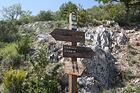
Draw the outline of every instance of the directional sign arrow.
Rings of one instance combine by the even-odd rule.
[[[50,33],[55,40],[65,41],[72,42],[83,42],[84,44],[85,40],[85,32],[74,31],[65,29],[55,29],[54,31]]]
[[[70,57],[75,58],[73,57],[80,58],[91,58],[93,55],[94,54],[92,49],[87,47],[74,46],[64,45],[63,48],[63,57]]]
[[[80,62],[76,63],[78,62],[71,63],[73,62],[67,62],[66,64],[65,62],[64,70],[66,74],[76,75],[80,76],[82,74],[86,67]]]

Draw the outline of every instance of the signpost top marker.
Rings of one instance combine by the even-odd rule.
[[[70,13],[69,18],[69,29],[72,30],[77,31],[77,17],[75,12],[71,12],[73,13]]]

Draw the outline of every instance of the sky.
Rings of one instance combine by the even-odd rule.
[[[99,3],[94,0],[0,0],[0,8],[1,10],[3,6],[4,7],[10,6],[14,4],[19,3],[22,5],[23,10],[29,10],[33,13],[31,14],[34,15],[38,14],[40,10],[46,10],[46,11],[48,10],[57,11],[62,4],[66,2],[71,1],[76,4],[78,5],[78,4],[82,5],[83,8],[86,9],[96,5],[99,5]]]

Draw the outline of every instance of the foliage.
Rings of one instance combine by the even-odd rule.
[[[34,75],[31,76],[25,80],[22,86],[23,86],[23,91],[22,89],[23,93],[62,93],[58,91],[60,91],[59,88],[60,84],[59,86],[58,80],[54,79],[50,77],[50,78],[46,75],[41,76],[43,77],[34,76],[36,75],[32,76]]]
[[[128,70],[120,72],[122,73],[122,78],[127,81],[132,79],[133,78],[133,74],[131,70]]]
[[[66,26],[67,22],[63,20],[61,21],[62,20],[58,21],[54,21],[54,25],[58,28],[62,28],[62,27]]]
[[[0,57],[1,55],[3,65],[8,66],[14,66],[20,63],[18,63],[20,60],[20,56],[17,50],[16,49],[17,45],[15,43],[11,43],[9,44],[8,44],[4,47],[0,49]]]
[[[31,22],[31,11],[27,10],[29,11],[23,11],[23,12],[20,17],[19,20],[20,23],[22,24],[26,24],[30,22]]]
[[[84,26],[85,26],[86,23],[90,21],[88,17],[88,14],[86,10],[81,7],[80,8],[80,4],[79,6],[69,1],[70,2],[65,3],[60,6],[60,10],[58,14],[59,16],[60,18],[61,16],[60,20],[68,20],[69,16],[70,13],[75,12],[77,16],[77,20],[78,26],[81,26],[79,27]]]
[[[6,44],[7,43],[1,42],[0,43],[0,48],[4,47]]]
[[[31,44],[30,46],[31,42],[31,39],[32,35],[30,31],[28,30],[24,30],[26,29],[20,31],[20,37],[18,39],[17,44],[17,48],[16,48],[19,54],[24,55],[24,60],[28,59],[27,58],[27,54],[30,52]],[[30,37],[30,35],[31,35],[31,36]]]
[[[83,27],[81,26],[86,26],[84,25],[90,21],[91,20],[89,20],[87,11],[83,9],[80,9],[78,12],[77,18],[78,20],[78,26]]]
[[[87,10],[88,14],[92,17],[89,18],[94,21],[93,22],[95,21],[92,19],[101,20],[99,21],[104,20],[113,20],[117,22],[122,24],[123,23],[125,22],[124,12],[124,8],[125,9],[123,4],[114,4],[112,5],[108,5],[97,7],[96,6],[92,8]]]
[[[100,93],[117,93],[115,89],[112,89],[108,90],[102,90],[102,92]]]
[[[7,7],[3,7],[3,10],[2,8],[1,13],[4,19],[13,20],[15,20],[19,18],[23,12],[20,4],[14,4],[14,5]]]
[[[62,4],[59,9],[60,10],[59,14],[60,14],[61,19],[66,20],[68,19],[70,13],[74,12],[77,13],[78,9],[77,5],[69,1],[69,2]]]
[[[47,53],[46,49],[47,51],[46,47],[42,46],[44,47],[40,49],[35,53],[37,54],[35,54],[31,57],[31,61],[30,61],[33,67],[33,71],[32,74],[29,75],[24,82],[23,87],[23,92],[28,93],[61,93],[60,90],[61,86],[60,88],[59,78],[57,77],[57,73],[56,73],[60,66],[58,65],[54,66],[54,67],[51,71],[53,72],[49,72],[53,74],[51,75],[47,74],[46,71],[47,69],[46,68],[47,66],[50,67],[49,64],[51,64],[48,59],[47,57]]]
[[[140,87],[139,85],[136,89],[136,93],[140,93]]]
[[[130,86],[125,87],[127,88],[123,90],[123,93],[135,93],[135,91],[133,87],[129,85]]]
[[[124,20],[129,22],[127,23],[131,23],[131,22],[135,23],[139,22],[138,23],[140,22],[139,17],[140,17],[139,12],[136,11],[139,11],[140,7],[140,3],[139,0],[94,0],[96,1],[105,3],[118,2],[122,2],[120,3],[124,4],[125,8],[125,13],[124,11],[125,15],[124,18],[127,20]]]
[[[32,56],[30,61],[32,64],[34,68],[34,70],[40,71],[39,70],[39,69],[44,69],[49,62],[47,55],[47,48],[45,47],[46,48],[38,49],[34,55]],[[41,67],[42,68],[40,68],[40,67]],[[42,73],[42,72],[41,71],[41,73]]]
[[[40,11],[40,12],[37,16],[38,20],[41,21],[52,21],[53,20],[53,16],[51,11]]]
[[[17,39],[18,35],[17,37],[18,28],[17,30],[17,25],[16,21],[0,21],[0,41],[3,42],[11,42]]]
[[[96,1],[104,3],[108,3],[109,1],[113,1],[111,0],[94,0]]]
[[[24,79],[25,79],[26,75],[26,72],[22,70],[15,70],[11,69],[7,71],[6,71],[3,76],[3,81],[5,89],[5,91],[7,91],[9,93],[21,93],[22,89],[21,87]]]

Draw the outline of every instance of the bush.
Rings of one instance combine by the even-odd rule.
[[[129,86],[126,87],[123,91],[123,93],[135,93],[135,91],[133,87],[129,85]]]
[[[47,75],[46,70],[48,70],[47,66],[49,67],[53,67],[48,65],[49,63],[51,64],[53,64],[49,62],[47,55],[46,47],[43,46],[41,50],[40,48],[31,58],[31,61],[30,61],[32,65],[33,71],[32,70],[32,74],[29,75],[25,80],[23,86],[23,91],[26,93],[61,93],[60,90],[61,92],[61,88],[58,76],[56,75],[58,74],[57,71],[58,70],[60,66],[58,65],[54,66],[54,68],[50,71],[49,71],[50,73],[48,74]],[[51,73],[51,75],[49,74]]]
[[[28,59],[27,58],[27,54],[30,52],[31,44],[30,46],[31,43],[32,33],[29,33],[31,32],[27,30],[24,30],[20,31],[19,35],[20,33],[19,37],[20,36],[17,41],[17,47],[16,48],[19,54],[24,55],[24,60]],[[31,36],[30,37],[30,35],[31,35]]]
[[[61,93],[60,90],[61,92],[61,88],[59,83],[58,80],[50,77],[45,74],[40,77],[40,76],[33,74],[26,79],[25,80],[22,86],[23,88],[23,93]]]
[[[6,91],[9,93],[22,93],[22,86],[23,80],[24,80],[26,76],[26,72],[22,70],[15,70],[11,69],[7,71],[6,71],[3,76],[3,83],[5,88],[5,92]]]
[[[67,23],[68,22],[61,20],[63,21],[54,21],[54,26],[55,24],[56,28],[63,28],[63,27],[68,25],[66,25]]]
[[[136,93],[140,93],[140,87],[139,85],[136,89]]]
[[[17,27],[17,22],[13,20],[14,21],[0,21],[0,41],[5,42],[11,42],[17,39],[18,36],[17,35],[18,30]]]
[[[133,79],[134,78],[133,75],[132,71],[129,69],[125,71],[120,72],[122,73],[122,78],[127,81]]]
[[[13,66],[17,66],[18,65],[20,60],[20,56],[16,48],[18,46],[14,43],[9,43],[11,44],[8,44],[4,47],[0,49],[0,56],[2,57],[2,61],[3,65],[7,66],[11,66],[9,65]]]
[[[38,21],[52,21],[53,20],[53,16],[51,11],[39,11],[41,12],[37,15]]]
[[[78,26],[82,27],[83,26],[84,26],[90,21],[88,17],[87,11],[83,9],[80,9],[78,12],[77,16],[79,16],[77,18],[78,22]]]
[[[125,6],[123,4],[119,3],[115,4],[111,4],[97,7],[98,6],[94,6],[94,7],[87,10],[88,13],[90,17],[91,18],[89,19],[95,21],[92,19],[101,20],[99,21],[106,20],[113,20],[121,24],[125,23],[126,22],[125,13]]]
[[[60,9],[59,14],[62,20],[68,20],[69,14],[73,12],[77,13],[78,9],[77,5],[73,3],[70,1],[69,2],[62,4],[59,9],[59,11]]]

